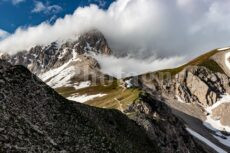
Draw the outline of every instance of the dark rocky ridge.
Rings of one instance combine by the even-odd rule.
[[[189,153],[187,152],[196,153],[204,153],[209,152],[207,148],[204,149],[201,145],[196,142],[193,138],[186,130],[183,122],[176,117],[176,116],[172,114],[171,109],[164,104],[165,103],[158,100],[153,99],[151,95],[146,93],[142,93],[138,99],[132,104],[126,112],[134,120],[147,131],[149,137],[153,140],[157,140],[157,144],[163,153]]]
[[[95,108],[89,106],[66,100],[32,74],[23,66],[14,66],[4,61],[0,60],[0,145],[0,152],[60,152],[101,153],[105,152],[118,153],[141,153],[159,152],[155,144],[148,138],[143,129],[136,125],[136,123],[130,120],[124,115],[118,111],[114,110],[107,110]]]

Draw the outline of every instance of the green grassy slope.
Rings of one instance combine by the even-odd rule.
[[[122,81],[116,80],[115,81],[109,82],[105,84],[99,84],[88,87],[81,89],[76,90],[74,87],[67,87],[57,88],[56,91],[60,94],[65,97],[68,97],[74,94],[83,95],[85,94],[90,95],[102,94],[106,94],[105,96],[101,97],[97,97],[93,99],[86,102],[85,104],[87,104],[93,106],[102,108],[117,109],[121,111],[122,111],[127,108],[130,104],[132,104],[135,99],[137,99],[140,92],[140,90],[135,88],[126,89],[122,84]]]

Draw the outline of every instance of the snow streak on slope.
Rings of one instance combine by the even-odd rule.
[[[70,79],[75,76],[75,75],[79,73],[74,65],[74,63],[79,62],[81,62],[81,59],[79,58],[77,58],[77,54],[74,49],[73,52],[73,58],[71,59],[67,62],[61,66],[57,68],[53,69],[50,70],[40,75],[39,74],[39,79],[40,78],[50,86],[54,88],[62,87],[64,86],[68,86]],[[58,57],[61,58],[61,56]]]
[[[230,71],[230,61],[229,60],[230,56],[230,52],[229,52],[225,54],[225,64],[228,68]]]
[[[219,106],[224,103],[229,103],[230,101],[230,95],[228,94],[224,95],[223,95],[221,99],[216,102],[215,104],[210,107],[207,107],[206,110],[209,114],[207,117],[207,119],[204,123],[204,125],[210,129],[215,130],[225,131],[226,130],[228,132],[230,132],[230,127],[222,125],[220,122],[220,120],[216,120],[212,119],[212,110],[213,110]]]
[[[230,49],[230,47],[227,47],[223,48],[219,48],[218,51],[222,51]]]
[[[226,153],[228,152],[224,150],[217,146],[213,143],[207,139],[196,132],[189,128],[186,128],[186,129],[189,133],[195,137],[209,146],[219,153]]]
[[[102,97],[106,95],[107,94],[101,94],[91,95],[87,95],[86,94],[79,96],[79,95],[68,97],[67,99],[78,102],[83,103],[98,97]]]
[[[91,81],[83,81],[85,82],[80,82],[79,84],[74,86],[74,87],[76,90],[79,89],[85,88],[90,86],[91,85]]]

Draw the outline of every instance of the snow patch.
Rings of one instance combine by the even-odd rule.
[[[186,128],[186,129],[189,133],[195,137],[209,146],[219,153],[227,153],[227,151],[226,151],[221,148],[217,146],[213,143],[207,139],[196,132],[189,128]]]
[[[230,49],[230,47],[227,47],[223,48],[219,48],[218,51],[222,51]]]
[[[54,88],[56,88],[64,86],[69,83],[70,79],[76,75],[78,73],[75,67],[70,65],[72,61],[71,60],[61,66],[55,69],[52,69],[39,76],[39,78],[40,78],[50,86]]]
[[[212,115],[212,110],[216,108],[222,104],[227,103],[229,103],[230,101],[230,95],[228,94],[224,94],[226,95],[223,95],[221,99],[217,101],[214,105],[211,106],[206,108],[206,110],[209,114],[203,124],[209,129],[215,132],[215,135],[213,135],[218,141],[225,145],[230,147],[230,136],[226,136],[224,135],[219,131],[223,131],[230,132],[230,128],[229,126],[225,126],[221,124],[220,120],[216,120],[211,117]]]
[[[220,132],[216,132],[216,135],[213,136],[221,143],[229,147],[230,147],[230,136],[226,136],[224,135]]]
[[[72,50],[72,54],[73,56],[72,61],[77,61],[81,62],[82,60],[79,58],[77,58],[78,54],[76,51],[76,49],[74,49]]]
[[[211,106],[206,108],[206,111],[210,114],[207,117],[206,121],[204,123],[205,126],[210,129],[214,131],[225,131],[230,132],[230,128],[229,126],[225,126],[220,123],[220,120],[216,120],[212,119],[212,110],[216,108],[222,104],[227,103],[229,103],[230,101],[230,95],[228,94],[224,94],[226,95],[223,95],[221,99],[217,101],[214,105]]]
[[[87,81],[83,82],[80,82],[79,85],[76,86],[75,84],[74,88],[77,89],[75,90],[85,88],[90,86],[91,85],[91,81]]]
[[[176,95],[177,100],[182,103],[185,103],[181,98],[179,95]]]
[[[72,52],[73,58],[71,59],[67,62],[61,66],[57,68],[53,69],[50,70],[40,75],[39,74],[39,78],[45,82],[50,86],[54,88],[57,88],[65,86],[72,86],[70,85],[69,84],[71,78],[72,78],[79,73],[75,66],[72,64],[75,62],[79,62],[83,61],[81,59],[77,57],[78,55],[75,49],[74,48]],[[65,47],[64,52],[59,58],[62,58],[67,50]]]
[[[126,88],[130,88],[133,87],[132,80],[133,79],[127,79],[129,80],[125,80],[125,84]]]
[[[95,98],[102,97],[108,94],[101,94],[91,95],[83,94],[85,95],[77,96],[67,97],[67,99],[78,102],[82,103],[86,102]]]
[[[230,71],[230,64],[229,60],[230,56],[230,52],[229,52],[225,54],[225,64],[228,68]]]

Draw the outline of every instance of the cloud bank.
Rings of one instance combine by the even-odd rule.
[[[172,68],[180,65],[184,62],[184,58],[180,57],[160,58],[157,59],[153,57],[144,60],[140,59],[131,58],[127,56],[125,57],[118,57],[110,56],[96,55],[98,56],[93,56],[99,63],[101,67],[101,71],[105,74],[116,77],[118,79],[132,76],[136,76],[145,73],[159,70],[168,68]]]
[[[101,10],[96,4],[81,8],[77,8],[73,14],[57,19],[53,26],[46,22],[34,27],[18,28],[15,33],[0,42],[0,50],[11,54],[20,50],[24,50],[36,45],[44,45],[59,40],[65,40],[76,37],[75,36],[92,28],[96,28],[104,34],[116,55],[121,55],[128,54],[131,56],[143,58],[151,56],[157,57],[186,56],[191,57],[199,54],[204,51],[219,47],[230,46],[230,0],[145,0],[118,0],[111,4],[108,10]]]

